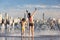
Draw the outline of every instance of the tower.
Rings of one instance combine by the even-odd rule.
[[[2,14],[0,14],[0,23],[2,23]]]
[[[45,14],[43,12],[43,20],[44,22],[44,18]]]
[[[44,21],[45,17],[44,19],[45,14],[43,12],[43,23],[44,25]]]
[[[26,20],[26,13],[24,13],[24,17]]]
[[[5,13],[5,19],[8,19],[8,15],[9,14]]]

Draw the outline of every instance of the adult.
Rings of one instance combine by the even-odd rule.
[[[26,10],[29,23],[29,36],[31,32],[32,36],[34,36],[34,23],[33,18],[35,13],[37,9],[35,7],[35,11],[32,13],[28,12],[28,10]]]

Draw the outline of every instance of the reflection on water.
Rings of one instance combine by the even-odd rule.
[[[53,36],[55,37],[50,36],[48,37],[44,36],[46,37],[34,37],[34,40],[60,40],[60,37],[56,36],[57,37]],[[0,37],[0,40],[21,40],[21,37]],[[24,38],[22,39],[24,40],[28,40],[30,39],[26,37]],[[31,37],[30,40],[32,40]]]

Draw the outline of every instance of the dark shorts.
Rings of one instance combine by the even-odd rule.
[[[34,26],[34,23],[29,23],[29,26]]]

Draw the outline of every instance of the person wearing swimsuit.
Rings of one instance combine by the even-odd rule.
[[[25,28],[26,22],[25,18],[22,18],[21,24],[21,28],[22,36],[25,35]]]
[[[34,34],[34,24],[33,17],[31,16],[27,19],[29,19],[29,36],[31,33],[33,37]],[[30,14],[31,13],[27,14],[30,15]]]
[[[34,24],[33,17],[36,11],[36,7],[35,10],[32,14],[32,16],[30,12],[29,14],[27,10],[25,11],[28,13],[27,17],[28,15],[29,27],[29,36],[31,32],[33,38],[34,34]]]

